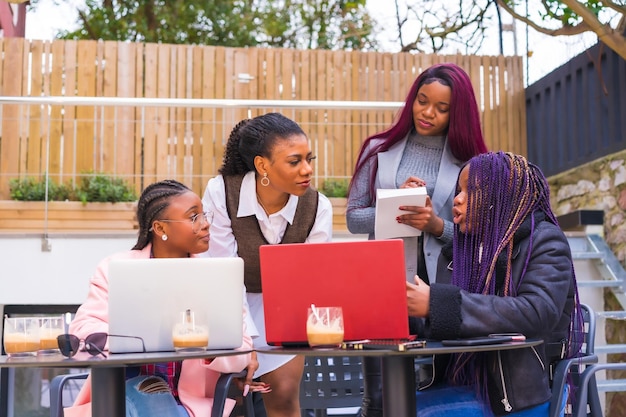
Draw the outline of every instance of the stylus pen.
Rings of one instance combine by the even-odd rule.
[[[524,335],[520,333],[496,333],[494,334],[489,334],[489,337],[506,337],[510,338],[511,341],[525,341],[526,339],[525,335]]]

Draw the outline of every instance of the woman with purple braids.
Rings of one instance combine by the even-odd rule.
[[[435,375],[442,375],[441,381],[433,380],[421,385],[418,394],[418,416],[444,416],[452,412],[463,413],[464,417],[499,415],[522,417],[547,416],[550,402],[549,369],[551,363],[579,352],[582,341],[582,318],[571,255],[567,239],[559,227],[550,205],[548,185],[540,169],[521,156],[502,152],[482,154],[471,159],[461,170],[452,212],[455,227],[452,245],[444,247],[440,257],[436,283],[427,284],[416,276],[415,284],[407,283],[409,315],[426,318],[427,338],[448,339],[482,336],[494,333],[521,333],[527,337],[543,339],[546,343],[532,348],[497,352],[469,353],[442,356],[435,359]]]
[[[374,239],[376,201],[375,194],[377,188],[404,188],[425,186],[428,194],[426,207],[404,206],[405,214],[398,216],[397,221],[423,231],[422,236],[403,238],[407,281],[412,282],[416,273],[425,280],[435,282],[438,259],[442,245],[452,240],[453,226],[451,212],[455,189],[455,182],[462,164],[474,156],[487,151],[481,130],[479,111],[470,78],[459,66],[449,63],[432,65],[419,75],[408,92],[405,102],[393,126],[366,139],[361,149],[350,186],[347,209],[347,226],[351,233],[368,234],[370,239]],[[361,417],[382,417],[380,358],[364,357],[363,362],[364,386],[363,405],[361,411]]]

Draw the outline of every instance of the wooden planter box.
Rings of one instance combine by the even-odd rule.
[[[334,197],[330,197],[329,199],[332,205],[333,211],[333,231],[347,231],[346,218],[347,198]]]
[[[86,203],[71,201],[47,202],[47,225],[46,221],[46,202],[2,200],[0,204],[0,231],[5,232],[9,231],[26,232],[64,232],[75,231],[79,232],[100,231],[131,231],[137,229],[136,212],[137,202],[111,203]]]
[[[136,212],[136,202],[128,203],[83,203],[74,201],[54,202],[48,202],[47,213],[47,230],[45,219],[45,202],[0,200],[0,232],[63,232],[74,231],[79,232],[102,231],[131,231],[137,229]],[[329,198],[333,208],[333,231],[347,231],[346,220],[347,198]]]

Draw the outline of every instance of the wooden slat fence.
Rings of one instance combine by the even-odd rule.
[[[454,62],[466,69],[472,79],[482,113],[485,136],[491,150],[501,149],[526,154],[526,129],[522,64],[521,57],[444,55],[218,47],[191,45],[146,44],[106,41],[42,41],[0,37],[0,96],[117,97],[260,100],[286,100],[402,102],[417,74],[434,63]],[[362,142],[368,136],[389,126],[397,109],[366,110],[314,107],[303,109],[241,107],[205,108],[188,107],[4,104],[0,101],[0,199],[8,199],[8,183],[10,178],[37,177],[46,172],[57,182],[71,182],[85,172],[102,172],[127,179],[140,191],[143,186],[158,179],[175,178],[189,184],[197,193],[202,193],[207,180],[216,175],[230,130],[241,119],[276,109],[299,122],[310,138],[317,157],[316,181],[331,177],[350,177]]]

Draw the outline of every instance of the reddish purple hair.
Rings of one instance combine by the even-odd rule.
[[[414,126],[412,109],[419,90],[422,86],[436,81],[451,88],[449,125],[447,131],[447,141],[453,156],[462,162],[466,162],[472,157],[488,151],[483,137],[480,124],[480,118],[477,103],[471,82],[466,72],[456,64],[450,63],[444,63],[431,66],[422,72],[414,82],[405,100],[405,104],[396,117],[396,121],[389,129],[371,136],[366,139],[361,149],[353,178],[365,165],[368,160],[381,152],[386,151],[406,136]],[[382,143],[368,150],[368,145],[374,139],[382,139]],[[376,164],[372,174],[371,183],[373,187],[377,166]],[[375,195],[372,188],[371,195]]]

